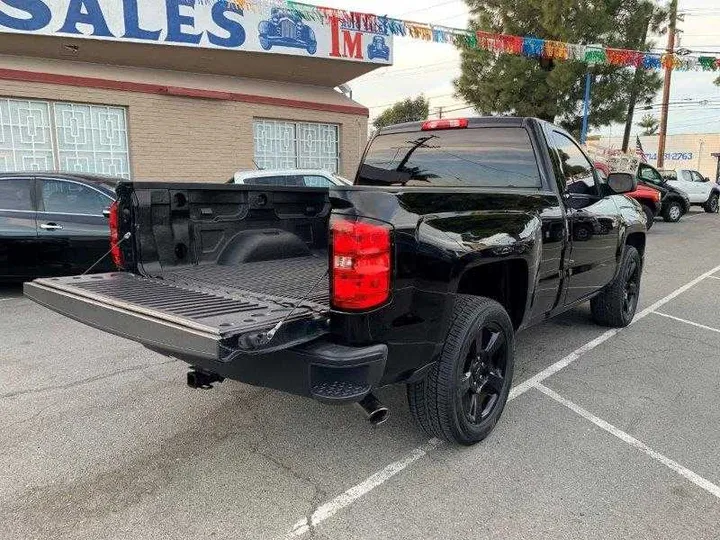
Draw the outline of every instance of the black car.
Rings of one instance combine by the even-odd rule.
[[[645,163],[641,163],[638,168],[637,173],[637,179],[638,183],[654,188],[660,191],[662,195],[662,206],[661,213],[665,221],[672,222],[677,222],[685,214],[690,210],[691,203],[687,194],[667,181],[657,169]]]
[[[109,250],[109,209],[115,198],[114,186],[119,179],[79,174],[51,173],[1,173],[0,178],[0,281],[23,280],[30,278],[84,273]],[[92,271],[103,272],[115,270],[112,261],[108,256]]]

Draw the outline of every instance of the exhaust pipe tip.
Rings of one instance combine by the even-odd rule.
[[[389,411],[386,407],[382,407],[372,412],[369,416],[368,421],[374,426],[378,426],[384,423],[388,419],[389,415]]]
[[[224,378],[217,375],[196,370],[194,370],[187,373],[187,384],[190,388],[197,389],[212,389],[214,384],[223,382]]]
[[[384,423],[389,418],[389,410],[383,405],[379,401],[373,394],[368,394],[364,399],[357,403],[358,407],[362,410],[365,417],[373,426],[378,426]]]

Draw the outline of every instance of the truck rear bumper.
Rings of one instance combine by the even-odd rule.
[[[268,353],[250,354],[243,352],[234,353],[228,361],[222,362],[183,358],[196,368],[256,386],[276,389],[293,394],[312,398],[325,403],[338,404],[360,401],[379,384],[384,374],[388,353],[387,345],[378,344],[361,347],[351,347],[330,342],[326,337],[305,344]]]
[[[210,328],[199,325],[188,325],[186,320],[154,317],[150,312],[140,312],[119,303],[111,304],[101,298],[92,298],[74,289],[60,288],[51,280],[41,280],[25,284],[23,293],[34,301],[70,318],[99,329],[140,343],[157,352],[183,360],[197,369],[257,386],[266,387],[316,399],[328,403],[359,402],[380,382],[384,374],[388,350],[387,345],[379,344],[362,347],[352,347],[333,343],[318,330],[314,323],[302,320],[289,323],[303,328],[309,339],[305,343],[264,352],[250,352],[240,349],[236,339],[229,339]],[[311,335],[321,335],[312,340]]]

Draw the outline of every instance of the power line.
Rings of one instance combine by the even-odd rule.
[[[394,105],[394,104],[398,102],[396,101],[390,103],[378,105],[370,106],[367,108],[372,109],[387,107]],[[451,94],[446,94],[434,96],[426,96],[424,97],[428,100],[432,99],[436,99],[444,97],[449,97],[454,95],[454,93],[449,93]]]
[[[431,10],[442,6],[451,4],[458,3],[458,0],[451,0],[443,2],[437,4],[433,4],[429,6],[408,11],[400,14],[396,17],[399,18],[412,13],[416,13]]]
[[[366,80],[385,77],[389,75],[394,75],[398,74],[411,73],[422,70],[427,70],[427,68],[441,66],[447,66],[448,61],[444,61],[431,64],[413,66],[409,66],[404,68],[399,68],[395,70],[391,70],[389,65],[384,71],[376,72],[370,76],[364,76],[362,80]]]

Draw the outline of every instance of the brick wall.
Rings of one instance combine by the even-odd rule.
[[[254,168],[253,118],[265,118],[340,124],[340,173],[346,176],[353,177],[367,138],[367,117],[359,114],[348,114],[230,101],[203,99],[52,84],[6,80],[0,80],[0,96],[127,106],[131,168],[134,179],[205,181],[228,180],[237,169]],[[284,83],[281,90],[298,100],[306,99],[304,91],[315,101],[322,91],[336,93],[330,88],[302,87],[290,88]],[[275,83],[267,82],[266,86],[272,87]],[[330,102],[336,96],[327,96]]]

